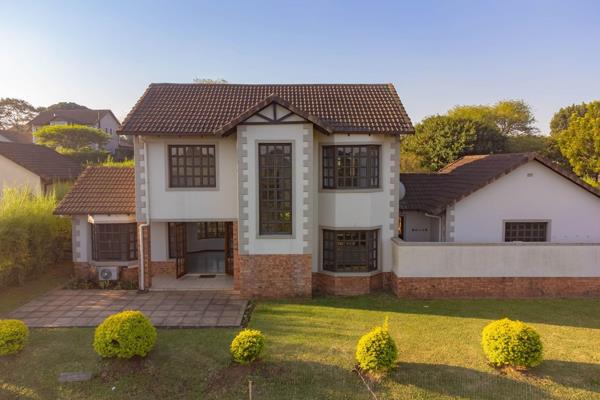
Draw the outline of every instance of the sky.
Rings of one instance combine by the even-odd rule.
[[[455,105],[470,104],[490,104],[505,99],[522,99],[532,106],[541,133],[547,133],[552,114],[565,105],[600,99],[600,1],[425,0],[401,1],[212,1],[52,1],[0,0],[0,97],[21,97],[36,106],[45,106],[61,101],[73,101],[91,108],[111,108],[120,120],[128,113],[150,82],[192,82],[194,78],[225,79],[232,83],[393,83],[414,124],[429,115],[442,114]]]

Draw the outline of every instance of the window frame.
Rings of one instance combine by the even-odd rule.
[[[379,264],[381,256],[380,250],[381,246],[380,235],[381,228],[359,229],[335,229],[323,228],[321,231],[321,254],[320,258],[321,264],[321,270],[327,273],[340,274],[368,274],[380,271]],[[340,241],[349,242],[364,241],[365,245],[364,253],[361,257],[365,259],[365,268],[355,267],[349,269],[346,260],[356,257],[360,252],[356,250],[356,246],[349,246],[339,247],[340,237],[337,235],[346,235]],[[345,249],[354,248],[349,254],[340,256],[339,251]],[[337,263],[341,259],[344,263]],[[364,238],[359,237],[364,233]],[[352,235],[358,235],[353,238]]]
[[[256,143],[256,169],[257,205],[256,209],[257,213],[257,236],[260,238],[290,238],[294,237],[295,228],[294,226],[295,220],[294,215],[295,203],[294,199],[295,191],[295,155],[294,157],[295,146],[293,141],[261,141]],[[277,212],[278,208],[271,209],[270,211],[265,209],[262,196],[264,190],[262,186],[263,170],[261,167],[261,148],[264,146],[280,146],[289,147],[289,178],[283,178],[289,180],[289,208],[290,218],[289,222],[283,222],[274,220],[264,221],[265,211],[270,212]],[[282,231],[265,229],[264,224],[273,225],[289,225],[289,230]],[[286,200],[280,200],[280,196],[274,196],[277,198],[269,200],[272,202],[281,202]]]
[[[337,144],[325,144],[321,145],[320,186],[321,190],[344,191],[377,191],[382,189],[382,167],[381,163],[382,151],[382,145],[369,143],[339,143]],[[362,178],[359,172],[354,175],[342,176],[339,173],[340,168],[339,163],[340,156],[337,150],[342,148],[357,148],[359,158],[361,155],[361,148],[365,148],[366,156],[365,154],[366,164],[364,167],[348,165],[342,168],[348,170],[366,168],[366,175]],[[356,180],[356,185],[352,184],[346,184],[340,185],[340,180],[350,181]],[[373,157],[369,152],[374,149],[377,157]],[[363,178],[367,184],[363,185],[360,182]],[[355,158],[346,157],[347,159],[354,160]],[[368,183],[374,179],[375,183]],[[377,165],[372,165],[374,161]],[[331,155],[327,153],[331,151]],[[356,164],[356,162],[351,163]]]
[[[225,239],[225,221],[202,221],[196,223],[196,240],[215,239]]]
[[[92,250],[91,254],[93,262],[129,262],[138,260],[138,250],[137,223],[103,223],[101,224],[91,224],[91,244]],[[104,245],[126,245],[126,247],[122,247],[118,249],[101,248],[98,235],[108,235],[110,234],[119,235],[119,238],[115,238],[105,239],[102,241]],[[98,232],[108,227],[113,228],[117,227],[121,230],[110,232]],[[119,257],[115,257],[116,253]],[[113,254],[107,256],[106,254]]]
[[[218,190],[219,174],[218,145],[215,143],[167,143],[165,147],[166,161],[166,166],[167,172],[165,177],[167,190],[175,190],[179,191],[186,190]],[[211,165],[210,160],[205,165],[202,160],[203,155],[200,154],[199,166],[194,165],[194,155],[192,155],[192,161],[191,168],[200,168],[200,175],[185,175],[181,177],[173,175],[173,160],[172,149],[179,147],[199,147],[201,154],[203,148],[213,149],[213,157],[214,165]],[[200,185],[194,184],[190,186],[186,184],[184,185],[173,185],[174,178],[181,179],[191,178],[194,182],[195,179],[200,179]],[[184,168],[187,168],[186,154],[176,157],[183,157],[184,161]],[[208,175],[203,175],[201,171],[205,168],[209,169]],[[208,180],[208,184],[204,185],[202,181],[205,176]],[[210,171],[211,167],[214,171],[214,176],[211,175]],[[213,178],[213,183],[210,182]]]
[[[503,242],[508,243],[516,242],[527,243],[546,243],[550,241],[551,235],[550,236],[551,220],[546,220],[541,219],[539,220],[503,220]],[[545,237],[543,241],[535,240],[528,240],[533,237],[522,239],[514,239],[508,240],[507,236],[508,230],[508,224],[543,224],[545,228]],[[530,232],[533,228],[529,228]]]

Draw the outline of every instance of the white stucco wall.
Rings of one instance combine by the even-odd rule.
[[[405,211],[400,214],[404,216],[405,227],[404,225],[404,240],[410,242],[424,242],[439,241],[438,237],[440,236],[439,227],[440,222],[438,218],[435,218],[426,216],[424,212],[412,211]]]
[[[393,245],[394,266],[393,271],[398,277],[600,277],[600,244],[564,244],[542,243],[531,244],[517,243],[479,244],[445,243],[411,243],[394,240]]]
[[[396,138],[384,135],[346,134],[325,135],[318,133],[314,145],[314,192],[318,194],[315,209],[318,220],[312,234],[316,238],[321,238],[321,230],[325,228],[380,229],[379,256],[379,269],[383,271],[390,271],[392,263],[391,244],[389,240],[396,236],[398,200],[393,193],[399,189],[398,166],[391,167],[392,159],[398,160],[399,145]],[[380,188],[366,191],[337,190],[322,189],[322,155],[321,146],[328,144],[373,144],[380,145]],[[318,271],[322,263],[320,250],[313,259],[313,270]],[[319,248],[323,246],[319,239]]]
[[[303,232],[303,201],[305,194],[303,188],[304,180],[303,176],[304,134],[308,131],[312,136],[312,124],[269,125],[248,125],[238,127],[237,134],[243,153],[243,162],[248,165],[247,169],[241,172],[243,199],[247,204],[247,219],[239,218],[242,226],[240,242],[244,253],[251,254],[304,254],[305,236],[308,236],[308,232]],[[292,212],[293,233],[291,237],[287,236],[276,237],[259,235],[258,220],[259,216],[258,189],[258,144],[262,142],[292,143],[293,161],[293,184],[292,195],[293,199]]]
[[[217,138],[213,139],[198,138],[188,139],[166,138],[146,138],[148,151],[147,157],[148,169],[150,214],[152,221],[185,221],[237,219],[238,210],[237,193],[237,161],[235,135],[222,139]],[[217,188],[168,188],[168,169],[167,148],[168,144],[215,144],[217,156]],[[136,152],[143,151],[143,145],[136,144]],[[136,173],[140,174],[140,168],[136,165]]]
[[[118,145],[118,136],[116,132],[120,125],[118,121],[109,113],[101,118],[99,122],[99,128],[111,135],[111,138],[105,147],[109,152],[114,153]]]
[[[169,260],[168,245],[168,224],[165,222],[153,222],[150,227],[151,252],[151,259],[154,261],[165,261]]]
[[[531,161],[455,204],[453,212],[448,210],[448,215],[454,214],[453,230],[452,223],[448,233],[449,241],[483,243],[503,242],[503,228],[505,220],[549,220],[550,241],[560,243],[600,243],[600,199],[536,161]]]
[[[39,176],[8,159],[0,155],[0,196],[4,187],[10,187],[29,188],[32,192],[39,193],[42,189],[41,180]]]

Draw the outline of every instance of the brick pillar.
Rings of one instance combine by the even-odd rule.
[[[241,260],[239,254],[239,240],[238,225],[239,227],[238,221],[234,221],[232,229],[233,233],[232,241],[233,253],[233,270],[234,290],[240,290],[240,266]]]
[[[142,257],[144,265],[144,283],[145,289],[149,289],[151,287],[152,279],[151,257],[150,256],[151,252],[150,237],[150,228],[151,227],[147,226],[142,227],[142,232],[143,252]]]

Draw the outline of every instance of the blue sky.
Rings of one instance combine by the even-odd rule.
[[[562,106],[600,98],[600,1],[415,1],[246,1],[240,2],[128,1],[68,1],[40,2],[0,0],[0,97],[24,98],[37,106],[62,101],[74,101],[92,108],[110,108],[121,118],[125,116],[150,82],[191,82],[195,77],[220,78],[236,83],[393,82],[414,123],[428,115],[442,113],[456,104],[486,104],[509,98],[520,98],[532,105],[541,132],[546,132],[551,115]]]

